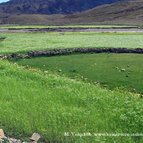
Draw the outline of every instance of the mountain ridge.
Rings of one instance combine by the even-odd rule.
[[[114,3],[102,5],[95,7],[94,8],[85,10],[86,11],[72,13],[64,14],[54,14],[50,15],[46,14],[40,14],[34,13],[35,14],[30,14],[24,13],[26,14],[22,14],[14,13],[16,14],[6,13],[0,13],[0,23],[3,24],[38,24],[58,25],[77,24],[118,24],[137,25],[142,25],[143,21],[143,0],[138,1],[130,0],[122,0],[124,1],[119,1]]]
[[[10,1],[0,4],[0,12],[4,13],[19,14],[67,14],[84,11],[95,7],[100,5],[114,3],[112,2],[124,1],[122,0],[87,0],[89,1],[85,0],[10,0]]]
[[[105,21],[111,23],[128,23],[132,24],[141,23],[143,22],[143,0],[137,1],[129,0],[127,1],[126,1],[114,3],[107,5],[100,6],[83,12],[78,14],[76,14],[76,19],[74,20],[78,19],[79,21],[79,18],[82,23],[83,19],[87,19],[88,23],[89,21],[94,22],[103,22]],[[75,14],[71,15],[74,16]]]

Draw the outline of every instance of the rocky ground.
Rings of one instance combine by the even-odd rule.
[[[38,141],[41,137],[38,133],[32,133],[34,134],[30,137],[28,142],[26,142],[28,141],[24,142],[18,139],[13,138],[6,136],[3,130],[4,129],[0,129],[0,143],[37,143]]]

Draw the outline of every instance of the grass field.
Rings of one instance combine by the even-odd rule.
[[[83,48],[87,47],[102,48],[110,48],[108,47],[117,48],[143,48],[143,34],[139,33],[96,33],[90,32],[92,33],[84,32],[85,33],[79,32],[74,32],[64,33],[52,32],[50,33],[2,33],[1,32],[0,37],[6,37],[5,41],[0,41],[0,54],[18,52],[25,52],[31,50],[36,50],[41,49],[39,50],[54,48]]]
[[[142,85],[143,87],[143,67],[141,66],[143,62],[143,55],[131,54],[81,54],[79,55],[75,55],[51,57],[41,57],[37,58],[13,60],[9,62],[6,60],[0,60],[0,110],[1,114],[0,119],[0,128],[3,128],[8,136],[26,140],[33,132],[38,132],[44,140],[40,140],[40,143],[46,142],[55,143],[113,143],[143,143],[143,137],[139,136],[131,136],[134,134],[140,134],[143,130],[143,97],[138,93],[143,93]],[[1,33],[0,36],[7,38],[0,40],[0,54],[21,53],[33,50],[40,50],[56,48],[86,48],[84,47],[105,48],[143,48],[143,34],[135,33],[103,33],[73,32],[64,33],[56,32],[50,33]],[[95,133],[124,134],[129,134],[129,136],[107,137],[100,136],[94,137]],[[91,133],[91,136],[81,136],[85,133]],[[136,89],[137,93],[126,91]],[[98,83],[102,85],[108,88],[102,88]],[[69,136],[65,136],[65,132],[69,133]],[[119,87],[124,87],[124,89],[119,89]],[[78,136],[72,134],[74,134],[81,134]]]
[[[135,143],[133,142],[141,143],[143,142],[143,138],[139,137],[96,137],[92,136],[86,137],[76,137],[72,136],[72,135],[68,137],[64,136],[64,132],[85,133],[126,133],[130,134],[137,133],[142,133],[143,121],[143,102],[140,96],[130,93],[122,91],[110,91],[91,84],[80,81],[72,80],[65,77],[54,75],[49,73],[36,70],[31,68],[25,69],[13,64],[11,64],[5,61],[0,61],[0,89],[1,93],[0,100],[0,110],[1,114],[0,119],[0,127],[4,129],[9,136],[20,137],[20,138],[31,135],[33,132],[37,132],[41,134],[43,138],[47,141],[56,142],[71,143],[75,142],[79,143],[88,142],[104,142],[109,143],[113,142],[124,143]]]
[[[45,71],[48,70],[57,73],[61,75],[63,74],[70,77],[77,79],[77,78],[81,79],[83,78],[91,82],[97,82],[104,86],[106,86],[112,89],[115,88],[120,87],[130,90],[135,90],[139,92],[143,93],[143,67],[141,66],[143,62],[143,55],[135,54],[85,54],[83,55],[76,55],[64,56],[48,57],[44,57],[28,59],[20,60],[16,61],[18,64],[26,66],[28,65],[32,67],[41,69]]]

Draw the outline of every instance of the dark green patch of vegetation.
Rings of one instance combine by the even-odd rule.
[[[0,42],[4,41],[6,38],[7,37],[0,37]]]
[[[39,68],[45,71],[46,70],[50,70],[53,72],[60,74],[64,74],[73,78],[82,78],[85,80],[93,82],[99,83],[104,86],[106,86],[113,89],[113,88],[120,87],[126,88],[129,90],[135,91],[143,93],[143,76],[142,78],[143,72],[143,67],[141,66],[143,62],[143,55],[135,54],[87,54],[83,55],[71,55],[67,56],[47,57],[41,57],[29,59],[19,60],[16,62],[22,65],[28,65],[35,68]]]

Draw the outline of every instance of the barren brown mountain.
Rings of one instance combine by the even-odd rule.
[[[41,14],[2,14],[0,16],[0,22],[3,23],[8,23],[27,24],[53,24],[57,25],[66,24],[92,24],[96,23],[105,24],[115,24],[113,23],[120,24],[134,24],[132,25],[140,24],[140,26],[143,22],[143,0],[126,0],[126,1],[111,3],[113,4],[108,4],[100,6],[97,7],[86,11],[73,14],[65,14],[67,15],[59,14],[55,14],[51,15]]]
[[[143,22],[143,0],[131,0],[129,1],[119,2],[107,5],[100,6],[96,8],[90,10],[77,14],[75,14],[71,15],[71,19],[73,16],[74,22],[78,22],[80,21],[82,23],[94,23],[98,22],[103,23],[109,23],[126,24],[142,24]]]
[[[0,6],[0,12],[4,13],[17,14],[66,14],[78,12],[84,11],[95,7],[101,5],[105,4],[109,4],[120,1],[124,1],[122,0],[11,0],[5,3],[1,3]]]

